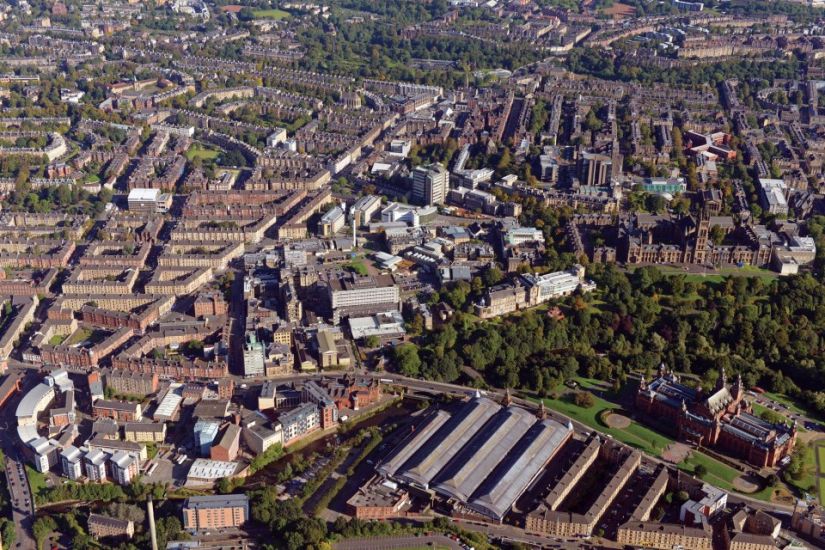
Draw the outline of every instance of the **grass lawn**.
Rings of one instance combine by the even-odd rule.
[[[678,465],[679,469],[691,474],[695,471],[695,467],[700,464],[706,468],[707,472],[702,478],[705,481],[722,489],[730,491],[734,489],[733,484],[734,479],[740,475],[737,470],[701,453],[693,451],[687,459]]]
[[[186,151],[185,155],[187,159],[191,161],[197,158],[204,160],[211,160],[216,158],[219,156],[220,152],[216,150],[198,145],[193,145]]]
[[[816,456],[815,451],[821,455],[825,450],[822,446],[817,446],[816,442],[811,442],[805,449],[803,459],[803,472],[799,479],[795,480],[790,476],[785,476],[785,480],[789,486],[797,490],[801,493],[808,493],[812,487],[816,487],[817,475],[816,477],[817,469]]]
[[[668,266],[657,266],[660,271],[666,275],[675,275],[679,274],[684,275],[686,281],[697,282],[710,282],[717,283],[722,281],[728,276],[755,277],[767,280],[772,280],[778,276],[775,272],[751,266],[735,267],[726,267],[710,271],[706,274],[702,273],[691,273],[685,272],[683,268]]]
[[[362,260],[354,260],[343,266],[347,269],[361,276],[365,276],[369,274],[368,268],[367,267]]]
[[[65,341],[65,345],[73,345],[78,344],[87,340],[93,335],[93,331],[89,329],[84,328],[80,328],[69,336]]]
[[[619,441],[653,455],[660,456],[663,451],[673,440],[645,426],[632,421],[628,428],[622,429],[608,427],[600,421],[599,416],[603,411],[616,408],[616,404],[610,402],[594,394],[594,406],[589,408],[582,408],[563,397],[557,399],[547,398],[543,399],[546,406],[594,429],[610,435]],[[593,389],[598,382],[584,378],[576,378],[579,385],[585,389]]]
[[[825,445],[816,445],[817,456],[819,465],[818,470],[820,474],[825,475]]]
[[[58,334],[54,334],[51,338],[48,343],[53,346],[57,346],[61,344],[66,338],[66,336]]]
[[[89,174],[83,179],[84,183],[95,184],[93,183],[98,183],[100,182],[100,178],[98,175],[94,174]]]
[[[27,464],[25,467],[27,478],[29,483],[32,496],[35,500],[41,492],[47,488],[45,476]]]
[[[252,15],[256,18],[268,18],[272,19],[281,20],[290,17],[289,13],[283,10],[277,9],[265,9],[263,10],[254,10]]]

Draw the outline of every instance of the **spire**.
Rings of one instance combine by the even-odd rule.
[[[720,369],[716,384],[716,391],[723,389],[727,384],[726,373],[723,365]]]
[[[666,370],[665,364],[662,362],[659,367],[658,372],[659,370],[659,376],[660,378],[665,376]]]
[[[647,388],[647,383],[644,374],[641,375],[640,384],[640,389],[642,390],[646,390]]]
[[[682,399],[681,404],[681,409],[682,413],[687,413],[688,409],[687,408],[686,400]]]
[[[542,401],[539,408],[538,415],[538,419],[541,420],[545,420],[547,417],[547,413],[546,408],[543,401]]]
[[[737,373],[737,375],[732,389],[732,393],[733,397],[737,399],[741,397],[744,393],[743,381],[742,380],[741,373]]]
[[[512,398],[509,387],[505,389],[505,395],[502,401],[502,405],[506,407],[510,406],[512,403]]]

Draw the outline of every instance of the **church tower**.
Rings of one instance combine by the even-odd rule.
[[[693,263],[702,264],[706,262],[708,240],[709,236],[710,222],[709,215],[706,209],[703,207],[699,216],[694,245]]]

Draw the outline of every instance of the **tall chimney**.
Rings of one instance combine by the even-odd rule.
[[[152,550],[158,550],[155,522],[154,513],[153,500],[150,494],[147,503],[147,512],[148,516],[151,539]]]

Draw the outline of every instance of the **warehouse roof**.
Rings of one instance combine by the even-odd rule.
[[[462,501],[467,501],[473,493],[507,455],[537,420],[533,414],[524,409],[516,407],[509,407],[500,411],[480,430],[475,434],[470,442],[452,459],[448,465],[438,476],[434,490]]]
[[[473,499],[469,503],[470,507],[479,512],[500,520],[540,473],[546,464],[571,435],[571,426],[564,426],[557,422],[548,419],[534,425],[507,454],[476,492]]]
[[[501,406],[488,398],[477,397],[467,403],[431,438],[427,440],[408,462],[401,473],[399,478],[428,489],[431,481],[446,465],[468,442],[497,411],[501,410]]]

